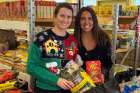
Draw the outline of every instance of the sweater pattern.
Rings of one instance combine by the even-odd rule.
[[[46,68],[51,72],[56,73],[54,74],[59,74],[61,69],[62,69],[69,60],[74,59],[75,55],[77,52],[77,46],[76,41],[73,35],[69,35],[68,32],[64,37],[60,36],[57,36],[57,35],[53,33],[51,29],[47,30],[49,31],[44,31],[38,34],[36,38],[35,43],[40,49],[42,53],[40,54],[42,54],[42,58],[47,58],[48,61],[44,64],[43,64],[45,68]]]

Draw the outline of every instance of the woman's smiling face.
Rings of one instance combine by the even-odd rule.
[[[64,30],[65,30],[71,25],[72,21],[72,11],[70,9],[66,8],[61,8],[58,13],[55,17],[54,19],[55,23],[55,26],[57,26],[57,28]]]
[[[81,16],[80,20],[80,24],[82,31],[88,32],[92,31],[93,25],[93,20],[91,15],[88,11],[84,11]]]

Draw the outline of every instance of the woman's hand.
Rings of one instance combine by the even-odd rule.
[[[71,81],[61,78],[60,77],[57,83],[57,85],[63,89],[67,90],[68,89],[72,89],[70,88],[74,87],[74,83]]]

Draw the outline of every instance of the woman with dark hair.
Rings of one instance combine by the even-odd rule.
[[[31,45],[29,51],[28,61],[27,68],[28,73],[36,80],[35,83],[35,93],[70,93],[70,90],[74,85],[72,81],[68,80],[65,79],[60,76],[61,70],[66,63],[74,59],[76,54],[77,54],[77,44],[76,40],[73,35],[68,34],[67,30],[70,25],[71,25],[73,16],[73,11],[71,6],[67,3],[60,3],[56,8],[54,12],[54,27],[45,31],[43,31],[37,34],[35,39],[33,43]]]
[[[101,64],[101,68],[104,76],[105,81],[108,81],[109,79],[109,71],[112,65],[111,54],[111,43],[109,37],[99,26],[98,22],[97,17],[93,9],[89,7],[84,7],[82,8],[81,8],[76,17],[75,22],[75,29],[74,34],[77,39],[79,42],[79,53],[82,58],[84,62],[84,65],[82,67],[86,70],[88,69],[87,64],[90,62],[97,60],[99,60]]]

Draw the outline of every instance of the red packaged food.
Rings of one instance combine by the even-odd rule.
[[[11,71],[3,70],[5,69],[0,69],[0,83],[4,82],[8,80],[13,79],[14,76],[12,72]]]
[[[104,76],[101,69],[101,64],[100,60],[97,60],[93,61],[86,61],[86,71],[90,76],[92,79],[96,84],[100,84],[104,83]]]

